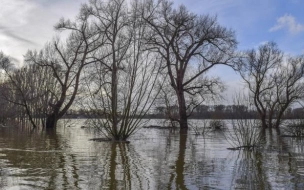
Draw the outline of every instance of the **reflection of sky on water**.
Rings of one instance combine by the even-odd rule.
[[[84,120],[80,120],[74,126],[58,128],[56,133],[47,133],[42,131],[18,130],[6,128],[0,128],[0,188],[23,188],[39,189],[43,188],[58,189],[91,189],[105,189],[109,188],[124,189],[207,189],[291,189],[303,187],[304,171],[303,140],[279,137],[275,130],[265,132],[265,142],[260,151],[231,151],[226,149],[230,147],[222,133],[211,133],[206,136],[195,136],[191,130],[185,135],[180,135],[178,130],[174,131],[155,129],[140,129],[131,139],[131,144],[116,144],[105,142],[96,142],[87,140],[98,136],[90,129],[81,129]]]

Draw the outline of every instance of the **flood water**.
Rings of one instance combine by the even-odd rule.
[[[82,120],[69,127],[58,127],[56,131],[50,131],[32,130],[24,128],[0,127],[0,189],[10,190],[15,189],[110,189],[152,190],[179,189],[185,190],[210,189],[304,189],[304,140],[293,138],[280,137],[275,130],[266,130],[264,136],[264,143],[258,150],[252,151],[239,150],[235,151],[227,150],[230,146],[222,133],[213,132],[206,136],[197,136],[191,131],[186,134],[179,134],[179,131],[171,131],[167,129],[140,129],[135,135],[130,138],[131,143],[127,144],[123,143],[97,142],[88,140],[100,136],[91,129],[84,129],[80,128]]]

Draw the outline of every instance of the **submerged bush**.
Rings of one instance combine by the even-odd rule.
[[[260,122],[257,120],[242,119],[238,119],[236,120],[232,120],[232,128],[225,136],[229,143],[229,144],[233,146],[233,148],[227,148],[233,150],[242,149],[246,149],[250,150],[253,149],[258,146],[261,142],[262,141],[261,134]]]
[[[198,126],[200,125],[195,124],[190,125],[192,130],[194,131],[195,135],[204,135],[208,134],[211,130],[211,128],[209,126],[209,122],[207,120],[203,120],[201,127]]]
[[[290,122],[292,123],[287,124],[285,129],[284,132],[286,135],[287,136],[300,137],[304,137],[304,120],[294,120],[292,121]]]
[[[221,120],[211,120],[209,123],[209,125],[212,131],[221,131],[226,129],[227,128],[226,125],[225,121]]]
[[[205,135],[213,131],[214,132],[219,131],[219,132],[227,129],[227,127],[225,121],[221,120],[210,120],[212,121],[205,120],[201,120],[203,121],[198,124],[193,124],[189,123],[190,126],[193,131],[194,131],[195,135]]]

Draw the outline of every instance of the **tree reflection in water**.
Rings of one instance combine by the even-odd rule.
[[[158,139],[156,145],[146,140],[148,143],[147,149],[152,148],[159,151],[158,155],[148,151],[148,155],[143,155],[141,151],[143,147],[139,148],[138,145],[120,143],[98,142],[88,142],[89,137],[85,134],[84,139],[78,132],[82,129],[59,128],[45,131],[39,130],[34,131],[24,128],[10,128],[1,131],[0,142],[2,138],[5,142],[0,152],[0,167],[5,160],[6,162],[3,167],[8,169],[1,170],[0,181],[3,188],[8,187],[13,187],[37,189],[41,188],[46,189],[164,189],[163,187],[168,186],[169,189],[177,187],[181,189],[186,189],[184,182],[184,175],[185,155],[187,139],[187,134],[179,135],[179,133],[170,133],[169,132],[164,145],[162,140]],[[169,174],[175,179],[175,184],[164,185],[170,183]],[[172,165],[174,162],[174,171],[167,164]],[[167,159],[168,162],[161,162]],[[87,146],[83,143],[89,143]]]
[[[109,155],[109,159],[106,159],[105,162],[109,162],[105,165],[106,172],[102,179],[105,179],[103,188],[114,189],[188,189],[185,185],[184,175],[185,159],[185,155],[187,143],[187,133],[183,133],[178,136],[174,132],[168,135],[165,142],[167,150],[163,151],[162,147],[158,147],[159,152],[151,156],[153,158],[145,157],[138,152],[132,144],[118,143],[109,143],[108,147],[111,151],[106,153]],[[154,167],[145,164],[151,159],[156,161]],[[176,142],[180,144],[178,150],[171,146],[171,144]],[[171,159],[175,159],[174,166],[171,168]],[[174,155],[177,150],[177,157]],[[170,174],[170,178],[166,177]]]
[[[232,151],[225,149],[229,146],[223,135],[215,133],[208,136],[193,136],[191,132],[179,134],[179,130],[173,131],[158,129],[142,129],[132,138],[130,144],[88,141],[97,136],[95,132],[89,129],[82,129],[78,127],[58,127],[56,131],[31,130],[31,128],[0,128],[0,189],[7,189],[11,188],[24,189],[141,189],[149,190],[162,189],[295,189],[304,189],[304,139],[283,138],[274,130],[268,129],[264,131],[264,145],[253,151]]]
[[[128,156],[126,153],[126,147],[127,145],[123,143],[112,143],[111,146],[111,150],[109,164],[109,169],[108,173],[109,179],[107,180],[109,189],[131,189],[132,183],[131,184],[131,179],[129,165],[129,161]]]
[[[303,146],[303,140],[291,138],[284,138],[279,135],[281,132],[274,129],[268,129],[264,131],[264,145],[258,151],[238,151],[234,153],[237,154],[237,158],[233,167],[233,177],[231,183],[231,189],[304,189],[304,176],[299,173],[299,169],[304,168],[304,162],[301,162],[304,158],[303,148],[298,148]]]
[[[108,151],[106,156],[110,159],[104,160],[106,163],[104,166],[105,172],[103,177],[102,175],[102,186],[100,186],[100,189],[145,189],[142,184],[142,179],[144,176],[143,174],[142,176],[140,171],[142,166],[139,159],[137,159],[139,155],[136,155],[136,153],[131,145],[124,143],[108,143],[109,153]]]
[[[184,180],[184,174],[185,156],[186,147],[187,137],[187,131],[181,131],[179,137],[179,148],[176,163],[174,169],[175,167],[175,172],[171,174],[168,186],[167,185],[167,189],[177,189],[186,190],[187,188],[185,187]],[[173,182],[175,178],[175,187],[173,186]]]
[[[268,178],[263,167],[262,160],[262,156],[261,152],[255,151],[249,151],[245,150],[243,151],[237,151],[236,153],[238,154],[237,159],[233,168],[233,176],[231,184],[231,189],[246,189],[250,190],[257,189],[257,190],[264,189],[271,189],[271,187],[269,183],[268,182]]]
[[[9,148],[4,148],[1,152],[2,156],[1,161],[6,160],[6,167],[9,166],[9,168],[4,175],[1,175],[1,180],[9,186],[15,186],[17,183],[17,187],[29,187],[32,189],[44,188],[49,189],[58,189],[59,187],[72,188],[78,188],[78,182],[79,180],[77,172],[78,171],[75,155],[68,153],[62,149],[67,146],[66,142],[62,141],[63,138],[53,130],[48,131],[36,130],[32,130],[32,128],[23,127],[21,128],[13,128],[2,130],[1,136],[5,137],[6,141],[4,145]]]

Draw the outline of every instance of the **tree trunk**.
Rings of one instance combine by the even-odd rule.
[[[278,115],[277,114],[276,122],[274,127],[276,128],[280,128],[278,127],[280,126],[283,114],[284,111],[280,111]]]
[[[178,105],[179,111],[179,118],[180,130],[188,129],[187,115],[186,104],[184,95],[183,91],[179,89],[180,90],[177,90],[178,101],[179,107]]]
[[[288,104],[285,104],[285,106],[281,108],[277,116],[275,127],[276,128],[278,129],[281,124],[282,120],[282,116],[283,117],[285,112],[288,107]]]
[[[266,115],[264,114],[261,115],[262,128],[267,128],[267,126]]]
[[[49,114],[46,120],[46,128],[56,128],[57,122],[59,120],[59,116],[58,118],[56,113],[55,115],[54,113],[50,115]]]
[[[111,89],[111,96],[112,94],[111,101],[111,108],[112,126],[112,133],[115,133],[113,134],[118,135],[118,113],[117,107],[118,97],[117,80],[118,80],[117,77],[118,77],[117,74],[118,70],[117,66],[115,62],[115,60],[113,57],[113,65]],[[115,140],[118,140],[119,137],[116,137]]]

